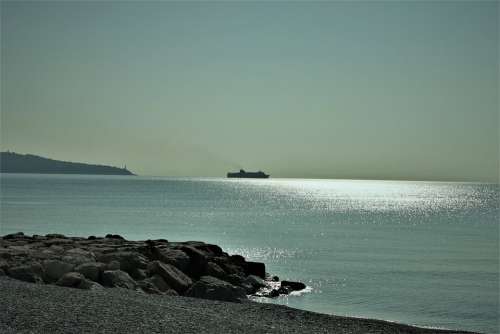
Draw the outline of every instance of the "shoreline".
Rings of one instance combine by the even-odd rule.
[[[472,332],[424,328],[381,320],[335,316],[296,309],[281,305],[254,302],[236,303],[178,296],[160,295],[147,295],[124,289],[81,290],[50,285],[41,285],[23,282],[6,277],[0,277],[0,287],[3,303],[0,303],[0,332],[8,334],[19,333],[96,333],[150,333],[270,333],[344,333],[348,334],[375,333],[428,334],[433,333],[464,334]]]
[[[204,328],[204,323],[199,321],[191,325],[197,327],[197,332],[187,327],[181,331],[186,333],[205,332],[214,333],[235,331],[244,333],[271,332],[301,333],[305,332],[374,333],[468,333],[472,332],[417,327],[389,321],[331,315],[296,309],[280,305],[251,301],[248,296],[271,297],[303,291],[306,287],[303,283],[283,280],[266,272],[264,263],[248,261],[240,255],[228,255],[219,246],[198,241],[173,242],[163,239],[140,241],[128,241],[118,235],[109,234],[105,237],[68,237],[58,234],[28,236],[20,232],[0,237],[0,288],[2,295],[0,314],[7,314],[0,319],[1,332],[9,333],[46,331],[58,333],[69,332],[56,326],[67,321],[54,312],[44,315],[45,330],[25,327],[35,322],[30,317],[43,311],[44,305],[51,305],[55,309],[71,309],[71,315],[76,314],[80,316],[72,321],[79,331],[86,332],[91,323],[106,323],[101,317],[109,311],[120,324],[127,323],[126,317],[135,317],[130,312],[143,312],[148,309],[163,321],[162,315],[175,318],[183,310],[199,317],[207,317],[207,308],[221,308],[222,314],[214,313],[210,317],[228,322],[228,327],[223,327],[219,324],[212,324],[213,328]],[[88,331],[113,332],[112,327],[94,328]],[[146,315],[142,320],[153,326],[156,318]],[[130,303],[140,305],[138,310],[126,308]],[[121,328],[127,332],[134,332],[134,322],[130,328]],[[111,303],[110,310],[101,308],[107,303]],[[182,326],[174,319],[170,326]],[[160,332],[170,333],[165,326]],[[249,314],[255,315],[251,322],[248,318]],[[163,313],[172,309],[174,313],[170,314]]]

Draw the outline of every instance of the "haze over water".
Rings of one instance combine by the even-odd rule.
[[[29,234],[43,234],[55,232],[78,236],[99,235],[118,233],[129,239],[165,238],[172,241],[199,240],[218,244],[231,253],[240,253],[251,259],[265,262],[270,273],[288,279],[304,281],[313,289],[310,293],[267,301],[325,313],[383,319],[425,326],[473,330],[491,333],[498,331],[499,301],[498,252],[499,186],[495,184],[381,181],[282,179],[256,180],[232,180],[217,178],[172,178],[1,174],[0,234],[22,231]]]

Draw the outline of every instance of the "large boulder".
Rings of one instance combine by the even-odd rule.
[[[241,302],[246,299],[247,299],[245,291],[243,288],[234,286],[229,283],[216,278],[211,276],[202,276],[197,282],[192,285],[190,289],[186,291],[185,296],[215,300],[227,301],[232,302]]]
[[[100,276],[101,274],[104,270],[104,265],[103,263],[95,262],[87,262],[89,263],[84,263],[80,265],[75,268],[75,271],[82,274],[83,275],[88,279],[92,281],[97,282],[100,280]]]
[[[181,250],[189,256],[190,260],[189,268],[187,269],[187,273],[192,277],[197,278],[205,274],[206,272],[207,258],[204,252],[192,246],[181,246]]]
[[[245,271],[246,275],[254,275],[259,277],[263,279],[266,277],[265,264],[260,262],[252,262],[250,261],[245,263]]]
[[[165,281],[161,276],[156,274],[147,279],[149,281],[153,284],[154,284],[157,289],[162,292],[164,292],[170,290],[171,288]]]
[[[109,263],[113,261],[119,262],[120,266],[120,270],[127,272],[131,275],[136,276],[137,272],[136,269],[146,269],[148,262],[146,258],[141,254],[137,252],[131,251],[117,251],[119,252],[108,253],[102,254],[97,256],[97,260],[104,263]]]
[[[247,294],[252,294],[259,290],[259,289],[267,286],[264,280],[257,276],[253,275],[249,275],[249,276],[245,278],[242,285],[246,290]]]
[[[288,281],[284,280],[282,281],[281,282],[281,287],[286,287],[290,290],[292,291],[296,291],[301,290],[306,288],[306,286],[304,283],[300,282]]]
[[[99,284],[87,279],[80,273],[76,272],[70,272],[63,275],[56,283],[57,285],[66,287],[70,287],[89,290],[100,289],[103,287]]]
[[[162,262],[167,263],[173,265],[182,271],[187,273],[190,263],[190,257],[184,252],[182,250],[170,248],[158,248],[158,253],[157,251],[158,259]]]
[[[102,274],[102,282],[104,286],[111,287],[119,287],[129,289],[136,289],[136,282],[130,277],[128,273],[120,270],[115,270],[113,271],[104,271]]]
[[[33,264],[29,265],[24,265],[13,267],[8,268],[7,273],[10,277],[20,280],[28,282],[37,283],[43,283],[43,269],[40,264]]]
[[[148,264],[148,271],[150,275],[156,274],[162,277],[168,285],[174,289],[177,293],[182,293],[188,289],[192,284],[192,279],[175,267],[169,264],[166,264],[159,261],[154,261]]]
[[[54,282],[58,280],[65,274],[69,272],[73,271],[74,265],[69,263],[64,262],[59,260],[45,260],[42,264],[45,273],[45,277],[47,282]]]
[[[85,263],[91,262],[95,262],[96,258],[93,252],[89,251],[79,248],[75,248],[67,251],[66,252],[62,259],[63,261],[71,263],[75,265],[79,265]]]
[[[217,264],[213,262],[208,262],[206,268],[206,272],[207,276],[212,276],[220,279],[224,279],[227,276],[224,270]]]

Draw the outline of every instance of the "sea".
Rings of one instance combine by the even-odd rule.
[[[262,301],[323,313],[354,317],[381,319],[427,327],[499,333],[499,184],[391,181],[300,179],[166,178],[162,177],[70,175],[0,174],[0,235],[21,231],[28,234],[62,233],[69,236],[102,236],[108,233],[119,234],[130,240],[165,238],[172,241],[199,240],[220,245],[227,253],[244,255],[250,260],[265,262],[268,273],[284,279],[302,281],[309,287],[303,292]]]

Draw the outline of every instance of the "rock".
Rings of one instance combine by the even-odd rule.
[[[136,280],[142,280],[148,277],[145,270],[143,269],[133,268],[135,269],[131,270],[128,272],[131,277]]]
[[[243,276],[236,274],[231,274],[226,277],[226,281],[227,281],[234,285],[242,285],[245,278]]]
[[[97,283],[100,279],[101,272],[104,271],[104,264],[97,262],[87,262],[89,263],[85,263],[78,265],[75,269],[75,271],[83,275],[88,279]]]
[[[104,271],[102,274],[102,282],[104,286],[113,287],[119,287],[129,289],[135,289],[136,283],[129,275],[129,274],[123,271],[119,270],[112,271]]]
[[[296,291],[301,290],[306,288],[306,286],[305,284],[300,282],[286,281],[281,281],[281,286],[283,287],[287,287],[292,291]]]
[[[271,281],[275,282],[279,282],[279,277],[277,276],[272,276]]]
[[[97,239],[96,236],[91,235],[91,236],[88,237],[87,240],[96,240]]]
[[[158,260],[165,263],[172,264],[183,272],[187,272],[190,264],[190,257],[184,252],[182,250],[169,248],[158,248],[157,251]]]
[[[79,289],[92,290],[96,290],[103,289],[103,286],[96,282],[86,279],[83,279],[78,287]]]
[[[292,291],[291,290],[288,286],[279,286],[281,287],[277,290],[279,294],[288,294]]]
[[[65,274],[69,272],[73,271],[74,265],[62,261],[56,260],[45,260],[42,264],[45,273],[45,277],[47,282],[54,282],[58,280]]]
[[[20,280],[28,282],[37,283],[44,283],[42,278],[43,274],[43,270],[39,264],[35,264],[33,265],[24,265],[8,268],[7,274],[11,277]]]
[[[203,244],[201,245],[196,245],[195,248],[200,250],[211,255],[212,256],[221,256],[223,253],[222,249],[217,245],[211,244]]]
[[[71,287],[76,288],[89,290],[102,289],[103,287],[99,284],[95,282],[89,280],[84,277],[81,273],[74,272],[70,272],[63,275],[56,283],[56,285],[67,287]]]
[[[65,256],[66,256],[72,260],[76,264],[80,264],[88,262],[95,262],[96,258],[95,254],[91,251],[86,250],[79,248],[74,248],[67,251],[66,250]]]
[[[254,275],[250,275],[244,279],[243,284],[244,287],[248,286],[249,287],[246,292],[249,294],[253,294],[254,293],[261,288],[266,286],[266,282],[259,277]]]
[[[175,296],[179,296],[179,295],[175,290],[171,289],[168,290],[163,293],[163,295]]]
[[[119,252],[108,253],[97,256],[97,260],[104,263],[108,263],[112,261],[118,261],[120,265],[120,270],[127,272],[131,275],[135,275],[137,269],[146,269],[148,263],[146,258],[141,254],[137,252],[131,251],[117,251]]]
[[[116,261],[110,261],[110,262],[105,264],[104,269],[105,270],[120,270],[120,262]]]
[[[112,239],[125,240],[122,236],[115,234],[108,234],[104,237],[107,238]]]
[[[191,277],[197,278],[205,274],[206,272],[207,259],[204,253],[197,249],[192,246],[184,246],[180,249],[190,257],[190,263],[187,272]]]
[[[21,239],[25,238],[25,236],[23,232],[18,232],[16,233],[8,234],[4,236],[3,237],[4,240]]]
[[[143,280],[138,282],[138,287],[144,292],[150,294],[161,294],[161,292],[152,282],[147,280]]]
[[[276,289],[271,290],[267,295],[264,295],[264,297],[273,298],[278,297],[280,294],[278,290]]]
[[[170,290],[171,290],[171,288],[165,281],[162,277],[156,274],[149,278],[147,280],[154,284],[159,291],[164,292]]]
[[[70,239],[56,238],[50,238],[47,240],[43,241],[44,244],[48,247],[49,247],[53,245],[66,245],[73,244],[74,242],[74,241]]]
[[[231,255],[229,258],[232,263],[239,265],[243,265],[246,261],[244,257],[236,254],[237,255]]]
[[[66,273],[61,277],[59,279],[56,283],[56,285],[68,287],[74,287],[74,288],[78,287],[85,278],[82,274],[75,272],[69,272],[67,273]]]
[[[181,271],[175,267],[169,264],[165,264],[159,261],[154,261],[148,264],[148,272],[152,275],[157,274],[161,276],[169,286],[179,293],[183,293],[184,291],[188,289],[192,282],[191,278],[186,275]]]
[[[213,262],[208,262],[207,265],[206,269],[206,273],[208,276],[212,276],[220,279],[224,279],[226,277],[226,273],[225,272],[220,266]]]
[[[243,288],[234,286],[227,282],[223,281],[211,276],[202,276],[185,294],[185,296],[208,299],[225,301],[234,302],[241,302],[247,298],[245,292]]]
[[[265,269],[265,265],[264,263],[256,262],[252,262],[248,261],[250,262],[246,262],[245,267],[244,267],[246,275],[254,275],[259,277],[263,279],[265,279],[266,275]]]
[[[66,236],[62,234],[57,234],[54,233],[50,234],[46,234],[45,237],[51,239],[56,239],[54,238],[61,239],[65,239],[66,237]]]

